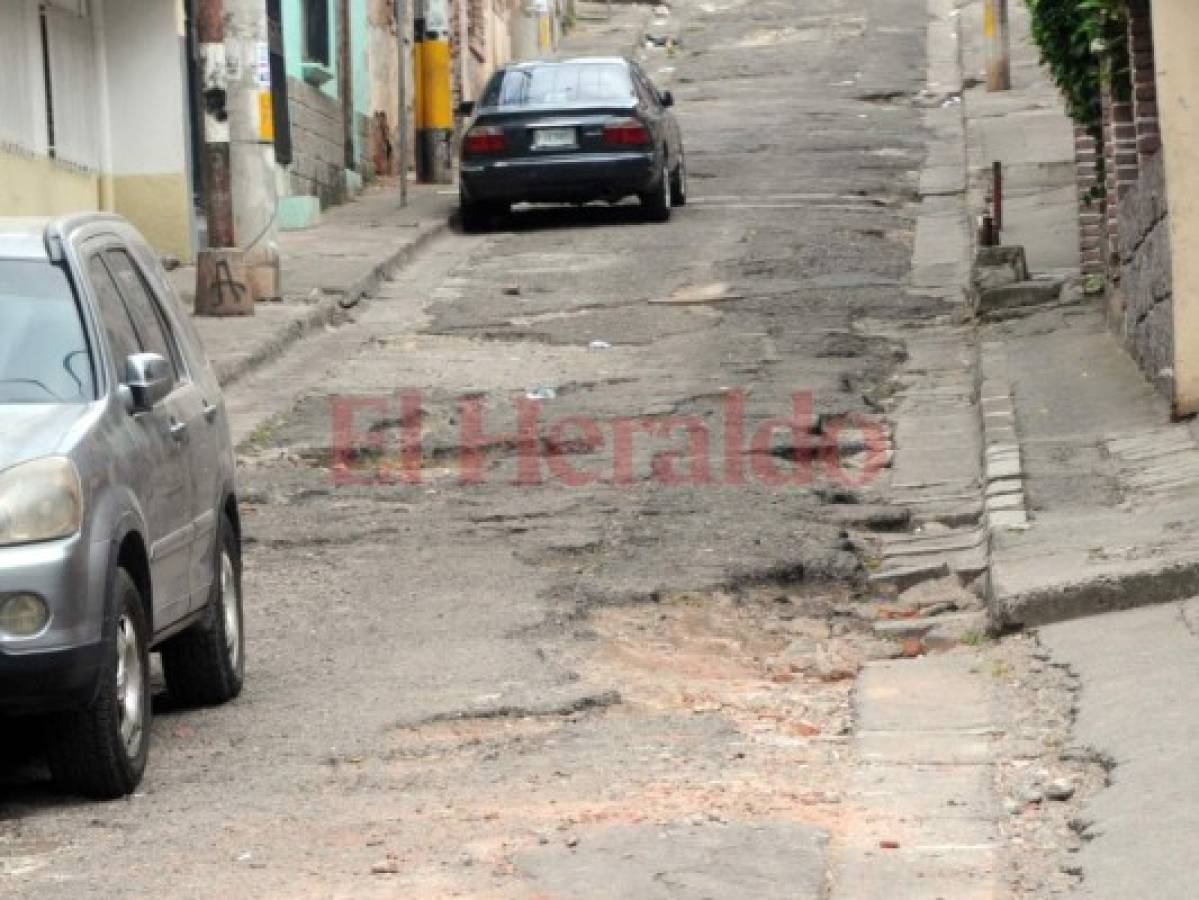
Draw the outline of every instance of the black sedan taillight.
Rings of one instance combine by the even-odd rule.
[[[468,131],[464,138],[463,145],[464,154],[473,155],[485,155],[503,152],[507,146],[505,134],[503,128],[495,126],[475,126]]]
[[[639,147],[648,145],[651,141],[649,132],[641,121],[634,118],[625,118],[608,122],[603,128],[603,143],[608,146],[625,147]]]

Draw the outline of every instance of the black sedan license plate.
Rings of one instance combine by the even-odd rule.
[[[577,147],[576,129],[569,128],[539,128],[534,131],[532,146],[534,150],[551,150],[572,149]]]

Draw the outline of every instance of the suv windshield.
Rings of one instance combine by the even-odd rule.
[[[565,63],[525,66],[499,73],[488,86],[481,105],[491,107],[536,106],[593,102],[626,103],[634,99],[634,90],[628,71],[623,65],[612,63]]]
[[[77,403],[95,399],[92,360],[75,297],[65,271],[46,261],[0,259],[0,403]]]

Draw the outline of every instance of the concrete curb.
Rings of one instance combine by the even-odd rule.
[[[985,513],[989,530],[1025,530],[1030,527],[1025,503],[1024,478],[1019,439],[1016,430],[1012,387],[1007,370],[1007,360],[1003,342],[984,342],[978,348],[978,369],[980,377],[979,404],[984,450],[983,468]]]
[[[343,292],[327,293],[303,315],[293,320],[269,339],[262,342],[247,354],[227,363],[214,362],[214,369],[222,387],[226,388],[282,355],[293,345],[311,332],[332,323],[346,310],[372,295],[383,281],[394,279],[398,272],[411,263],[427,244],[448,230],[448,220],[442,219],[421,227],[420,232],[413,240],[396,249],[355,280]]]

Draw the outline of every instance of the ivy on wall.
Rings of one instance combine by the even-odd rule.
[[[1128,95],[1127,0],[1026,0],[1031,16],[1031,34],[1041,52],[1041,58],[1065,98],[1068,113],[1078,122],[1095,130],[1101,122],[1101,86],[1103,78],[1110,77],[1114,97],[1122,99]]]

